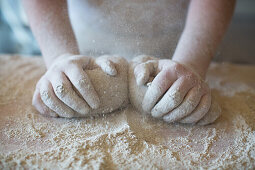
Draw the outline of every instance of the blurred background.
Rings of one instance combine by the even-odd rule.
[[[29,27],[25,14],[22,8],[21,1],[19,0],[0,0],[0,54],[4,53],[5,54],[14,54],[35,55],[39,55],[40,51],[37,45]]]
[[[229,28],[221,45],[215,57],[214,61],[227,61],[236,63],[255,64],[255,0],[237,0],[236,8],[235,13]],[[31,32],[23,10],[21,4],[20,0],[0,0],[0,54],[11,54],[34,55],[40,55],[40,51],[36,42]]]
[[[237,63],[254,64],[255,64],[255,0],[237,0],[235,12],[232,21],[228,30],[215,58],[216,61],[229,61]]]

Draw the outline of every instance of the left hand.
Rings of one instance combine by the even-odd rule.
[[[117,71],[115,67],[115,63],[111,61],[110,56],[105,55],[97,58],[96,59],[82,55],[64,54],[55,59],[45,74],[41,77],[36,86],[32,102],[33,106],[42,114],[49,116],[58,117],[83,117],[88,115],[94,110],[98,109],[100,105],[100,99],[91,81],[95,77],[89,77],[86,71],[92,69],[99,67],[105,73],[111,76],[117,76]]]
[[[141,56],[136,59],[141,61],[135,66],[134,71],[135,76],[138,85],[143,85],[149,82],[150,77],[155,77],[149,86],[143,100],[142,105],[144,111],[151,114],[153,117],[160,118],[167,122],[195,123],[204,117],[210,108],[211,104],[211,94],[210,90],[208,86],[205,82],[196,72],[189,68],[181,64],[171,60],[167,59],[163,59],[159,60],[146,56]]]

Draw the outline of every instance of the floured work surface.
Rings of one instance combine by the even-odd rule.
[[[253,169],[255,164],[255,66],[241,66],[229,64],[212,64],[208,74],[208,81],[223,112],[221,117],[213,124],[205,127],[176,124],[167,124],[142,115],[134,110],[131,106],[121,111],[97,119],[75,119],[53,118],[44,117],[36,112],[31,105],[31,100],[36,82],[45,70],[41,58],[27,58],[0,56],[0,148],[0,169],[11,167],[42,168],[51,169],[56,168],[60,169],[65,168],[91,168],[116,169],[121,168],[125,169],[152,168],[196,168],[200,167],[207,168],[239,168],[243,167]]]

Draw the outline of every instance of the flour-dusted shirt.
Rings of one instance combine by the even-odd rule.
[[[105,0],[69,0],[69,9],[71,21],[82,53],[88,55],[117,54],[121,55],[127,58],[133,57],[135,55],[144,54],[153,55],[162,58],[171,58],[184,27],[189,1],[187,0]]]

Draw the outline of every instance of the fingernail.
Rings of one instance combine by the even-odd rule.
[[[91,108],[94,109],[98,109],[100,105],[100,101],[99,97],[95,97],[94,101],[91,105]]]
[[[108,75],[115,76],[117,73],[116,69],[109,66],[108,67],[107,66],[105,71]]]
[[[117,73],[116,69],[114,68],[110,68],[110,72],[112,76],[115,76]]]
[[[156,107],[152,109],[151,114],[153,117],[158,118],[160,113],[159,114],[158,107],[157,109]]]
[[[83,115],[87,115],[89,113],[90,109],[90,107],[89,109],[86,105],[82,105],[81,108],[78,109],[78,113],[82,114]]]
[[[149,113],[150,112],[149,105],[148,107],[146,103],[148,102],[143,102],[142,104],[142,108],[144,112]]]
[[[140,85],[144,85],[143,82],[143,76],[140,74],[138,74],[136,80],[137,80],[137,84]]]
[[[173,123],[174,122],[172,118],[170,118],[169,114],[168,116],[164,116],[163,119],[165,122],[169,123]]]
[[[63,111],[62,116],[66,118],[70,118],[74,117],[74,113],[72,112],[64,112]]]
[[[59,115],[54,112],[49,112],[49,115],[52,117],[59,117],[57,116]]]

